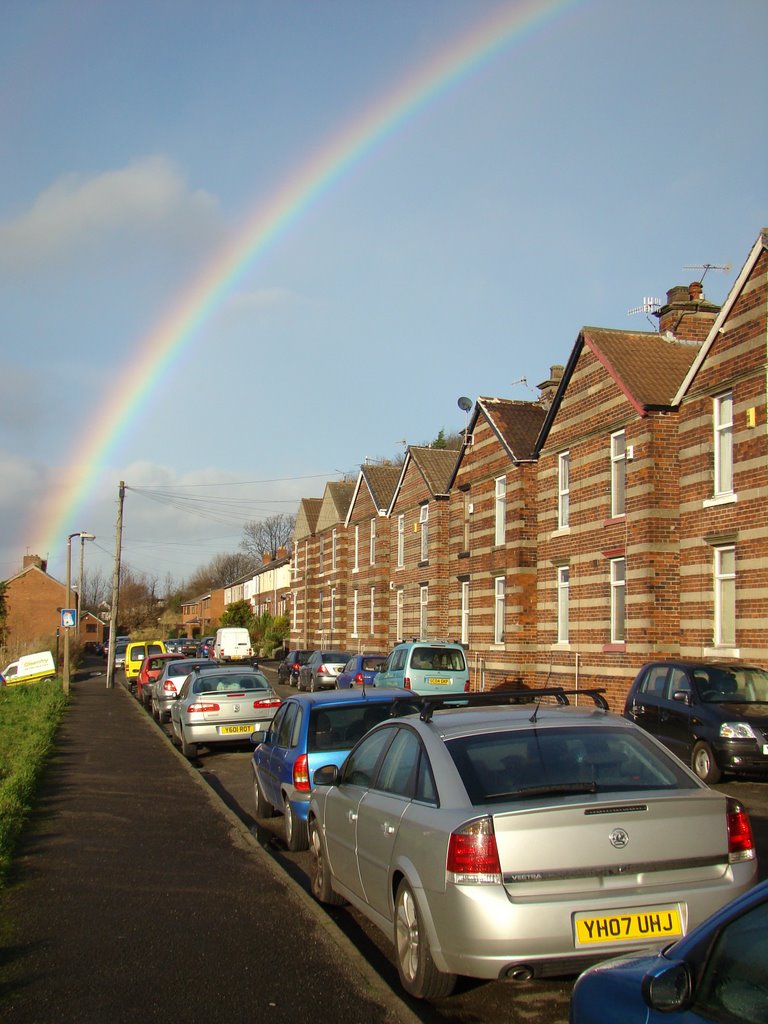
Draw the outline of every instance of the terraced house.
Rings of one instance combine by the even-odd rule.
[[[335,609],[334,634],[351,649],[388,649],[403,636],[458,638],[466,647],[475,689],[513,683],[605,686],[613,707],[620,708],[632,677],[644,661],[661,654],[736,657],[768,666],[768,425],[765,418],[768,377],[768,231],[761,231],[722,308],[706,300],[701,281],[672,288],[657,314],[659,331],[627,331],[588,326],[581,329],[564,368],[553,366],[536,402],[481,397],[475,403],[460,452],[410,447],[386,511],[371,467],[330,502],[328,486],[322,504],[326,518],[313,529],[303,501],[297,524],[293,585],[295,646],[311,646],[329,633],[327,594],[331,587],[346,597]],[[321,534],[337,553],[333,571],[317,550]]]

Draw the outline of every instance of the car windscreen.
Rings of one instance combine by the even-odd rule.
[[[309,723],[307,745],[308,752],[348,750],[373,727],[389,717],[391,702],[379,702],[373,703],[359,702],[353,705],[343,706],[320,706],[312,708]]]
[[[438,672],[443,671],[465,671],[466,665],[463,651],[455,648],[448,649],[428,647],[417,647],[412,650],[411,661],[411,668],[415,670],[426,670]]]
[[[345,652],[323,652],[320,659],[325,663],[341,663],[346,664],[350,657],[349,653]]]
[[[647,790],[696,789],[697,785],[672,756],[661,750],[639,730],[583,727],[541,728],[500,731],[447,739],[446,746],[460,774],[472,804],[481,804],[536,797],[605,792],[629,792]]]
[[[768,671],[759,668],[743,667],[726,668],[721,666],[711,667],[707,666],[694,668],[693,677],[702,700],[706,703],[768,703]]]
[[[167,674],[170,677],[187,676],[191,671],[199,666],[199,664],[193,661],[187,660],[185,661],[173,662],[168,665]]]
[[[378,657],[365,657],[361,659],[361,669],[365,671],[378,672],[382,671],[386,662],[386,658]]]
[[[260,674],[242,674],[220,675],[210,672],[205,672],[193,684],[193,692],[197,694],[206,693],[226,693],[262,691],[271,691],[271,687],[266,677]]]

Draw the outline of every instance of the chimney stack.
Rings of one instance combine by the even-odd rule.
[[[659,318],[659,333],[664,334],[669,333],[679,340],[683,341],[704,342],[720,310],[720,306],[707,301],[703,293],[703,284],[699,281],[694,281],[688,286],[678,285],[667,291],[667,303],[653,314]]]
[[[564,369],[564,365],[555,364],[550,367],[550,375],[548,379],[537,385],[540,392],[538,402],[543,408],[548,409],[550,408],[559,385],[563,377]]]

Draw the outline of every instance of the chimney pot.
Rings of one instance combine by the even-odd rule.
[[[689,296],[690,300],[695,302],[701,300],[703,297],[703,287],[702,283],[698,281],[690,282],[689,289]]]

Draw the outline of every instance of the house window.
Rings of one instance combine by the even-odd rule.
[[[621,430],[611,435],[611,517],[623,516],[625,512],[626,468],[626,445],[625,432]]]
[[[370,591],[370,626],[369,631],[371,636],[373,636],[375,632],[375,588],[371,586]]]
[[[462,550],[468,552],[470,549],[470,526],[471,506],[470,493],[467,489],[463,496],[463,545]]]
[[[714,425],[714,492],[716,496],[733,493],[733,397],[730,392],[715,398],[713,411]]]
[[[336,594],[336,588],[334,587],[330,589],[330,634],[333,636],[335,629]]]
[[[498,644],[504,643],[505,637],[505,601],[506,581],[504,576],[494,578],[494,642]]]
[[[298,545],[294,551],[293,555],[294,555],[293,559],[292,570],[293,579],[296,580],[298,576],[299,570],[299,561],[300,555]]]
[[[371,518],[370,525],[370,555],[369,559],[371,565],[374,565],[376,560],[376,520]]]
[[[460,614],[461,618],[460,633],[462,644],[469,644],[469,598],[470,586],[469,581],[462,581],[460,597],[461,601],[461,609]]]
[[[298,610],[299,596],[297,592],[292,603],[292,628],[295,633],[298,629]]]
[[[331,535],[331,570],[335,571],[337,567],[337,530],[334,528]]]
[[[558,455],[558,528],[565,528],[569,526],[569,474],[570,456],[569,452],[563,452]]]
[[[503,545],[505,542],[506,518],[506,479],[503,475],[495,480],[495,545]]]
[[[323,534],[319,539],[318,571],[321,575],[324,571],[324,559],[325,537]]]
[[[626,575],[625,558],[610,559],[610,584],[611,592],[610,613],[611,643],[624,643],[626,632]]]
[[[396,604],[396,640],[398,643],[402,641],[403,637],[403,620],[404,598],[404,592],[402,588],[397,589]]]
[[[419,592],[419,630],[420,638],[428,638],[428,602],[429,590],[428,585],[420,585]]]
[[[324,624],[324,595],[322,589],[319,593],[318,606],[318,624],[320,633],[323,634]]]
[[[353,593],[352,622],[352,636],[357,638],[358,632],[358,590],[354,588]]]
[[[732,545],[714,548],[714,646],[734,647],[736,642],[735,624],[736,620],[736,576],[735,549]]]
[[[404,565],[404,542],[405,536],[404,515],[398,515],[397,524],[397,567],[401,569]]]
[[[557,643],[566,645],[569,641],[569,566],[560,566],[557,570]]]
[[[429,506],[425,504],[420,507],[420,561],[427,561],[429,556],[429,543],[428,530]]]

